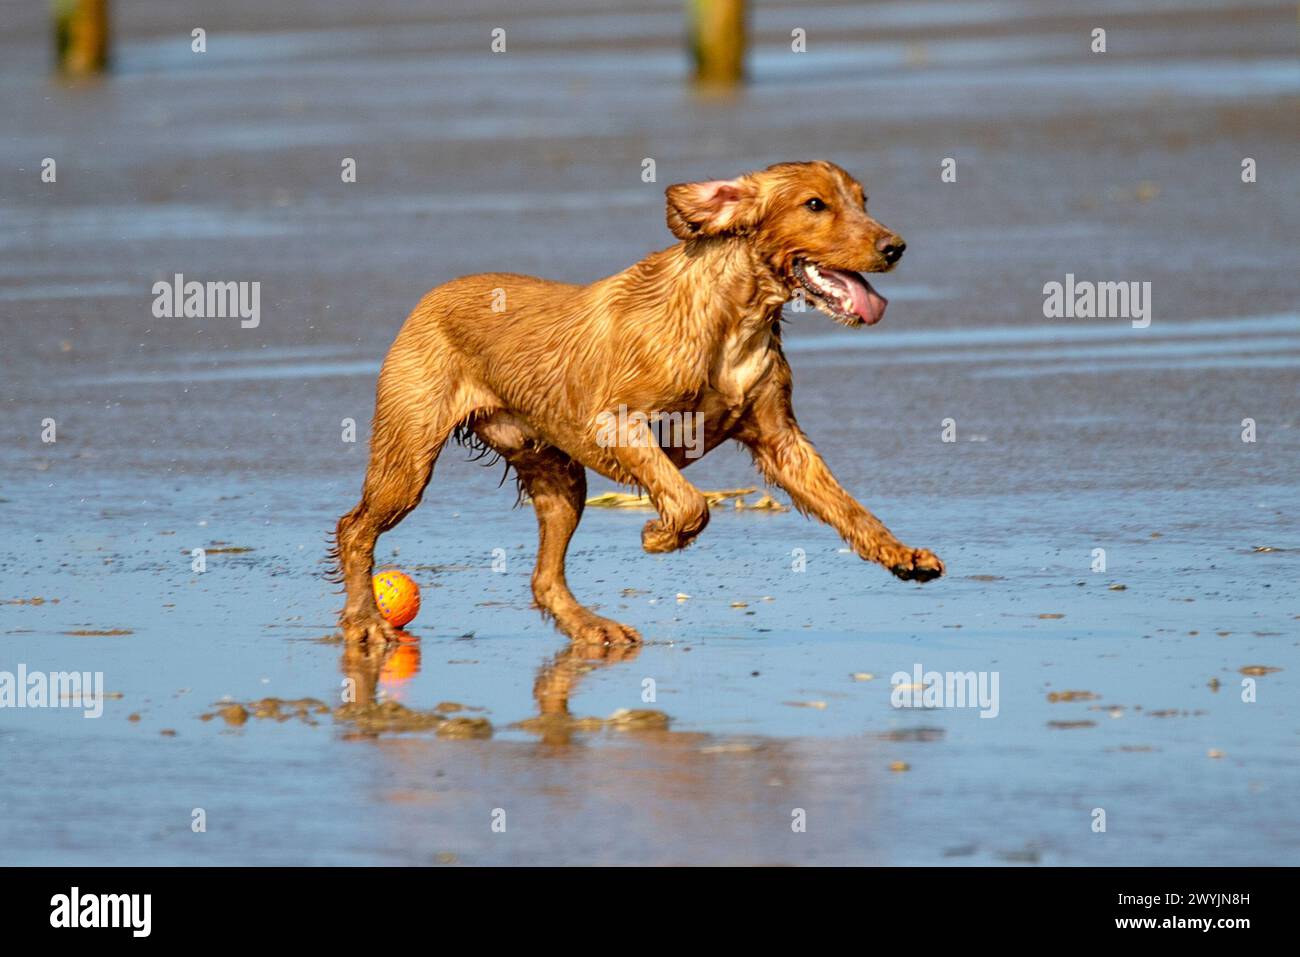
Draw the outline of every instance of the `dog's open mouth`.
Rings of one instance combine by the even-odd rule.
[[[792,266],[793,276],[814,304],[838,322],[851,326],[863,324],[872,325],[882,319],[888,302],[862,276],[854,272],[821,267],[803,260],[796,260]]]

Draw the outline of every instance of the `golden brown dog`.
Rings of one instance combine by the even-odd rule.
[[[363,498],[337,525],[335,551],[348,596],[340,620],[347,639],[392,637],[373,600],[371,577],[375,542],[418,504],[442,446],[453,436],[493,449],[506,459],[536,509],[541,537],[532,587],[537,605],[575,642],[639,641],[636,630],[597,615],[576,601],[565,582],[564,555],[585,506],[587,468],[647,492],[659,514],[642,529],[647,552],[665,552],[685,547],[708,523],[706,498],[682,475],[688,450],[650,438],[638,416],[611,441],[606,426],[617,411],[668,416],[690,413],[703,428],[703,452],[733,438],[747,447],[766,480],[783,488],[800,510],[833,526],[858,555],[906,579],[927,580],[944,574],[944,565],[931,551],[906,547],[842,488],[796,423],[791,403],[791,372],[781,348],[781,305],[800,295],[847,326],[877,323],[887,303],[858,273],[889,271],[903,254],[903,240],[867,215],[862,185],[830,162],[783,163],[733,179],[670,186],[667,190],[667,225],[680,242],[608,278],[581,287],[505,272],[462,277],[428,292],[404,324],[381,369]]]

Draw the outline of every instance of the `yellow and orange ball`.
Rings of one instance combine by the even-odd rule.
[[[420,606],[420,594],[418,585],[407,575],[398,570],[385,570],[373,576],[373,586],[376,603],[383,618],[395,627],[402,628],[417,616]]]

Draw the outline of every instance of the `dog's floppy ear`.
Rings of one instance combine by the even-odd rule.
[[[759,212],[757,187],[748,176],[730,180],[715,180],[669,186],[666,191],[668,227],[675,236],[684,240],[741,231],[757,224]]]

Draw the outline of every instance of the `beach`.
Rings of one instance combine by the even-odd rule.
[[[353,7],[235,2],[215,11],[191,3],[121,5],[114,72],[102,81],[68,85],[50,77],[44,9],[4,6],[0,307],[0,671],[103,673],[102,716],[71,707],[0,708],[0,864],[234,864],[1294,865],[1300,862],[1297,675],[1300,626],[1300,281],[1295,244],[1300,172],[1294,5],[1266,2],[1035,2],[755,5],[749,84],[735,95],[701,95],[688,87],[679,3],[640,0],[614,11],[590,0],[424,5],[393,0]],[[907,238],[906,259],[874,285],[891,303],[879,326],[849,331],[816,312],[788,313],[784,333],[799,421],[843,484],[904,541],[942,556],[948,577],[923,585],[901,582],[849,553],[833,531],[791,511],[720,505],[697,543],[669,556],[641,552],[642,510],[589,507],[569,552],[569,582],[578,598],[643,633],[642,647],[575,650],[530,605],[537,521],[501,471],[448,448],[420,507],[378,543],[377,562],[412,574],[423,596],[407,642],[377,661],[338,640],[339,589],[327,580],[327,536],[360,493],[377,371],[404,317],[428,289],[462,274],[499,269],[588,283],[665,246],[664,187],[811,157],[831,159],[865,181],[873,214]],[[154,284],[184,279],[259,284],[259,320],[156,314]],[[1047,316],[1044,286],[1069,281],[1149,283],[1148,318]],[[899,704],[895,691],[933,672],[996,680],[998,706]],[[723,446],[686,472],[699,489],[766,489],[743,450]],[[1089,52],[1094,27],[1107,29],[1107,53]],[[807,30],[807,53],[790,51],[793,28]],[[489,51],[495,27],[508,32],[507,52]]]

